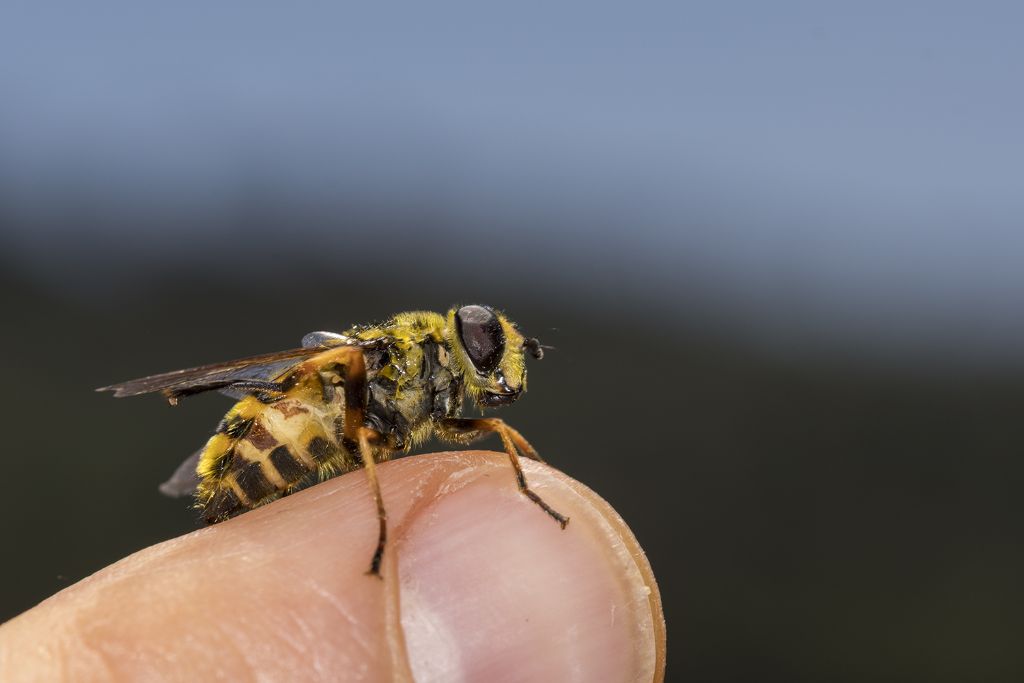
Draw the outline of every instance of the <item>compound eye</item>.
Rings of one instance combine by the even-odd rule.
[[[500,322],[494,312],[484,306],[470,305],[461,308],[457,311],[455,317],[461,342],[476,370],[482,374],[489,374],[497,368],[504,351],[504,333]]]

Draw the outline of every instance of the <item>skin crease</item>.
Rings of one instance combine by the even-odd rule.
[[[404,458],[379,467],[391,534],[381,580],[365,574],[376,539],[375,515],[363,472],[353,472],[228,521],[142,550],[68,588],[0,627],[0,681],[180,680],[283,681],[659,681],[664,679],[665,632],[659,594],[646,557],[620,517],[595,493],[552,468],[525,459],[522,464],[533,489],[572,520],[565,531],[517,491],[506,454],[464,451]]]

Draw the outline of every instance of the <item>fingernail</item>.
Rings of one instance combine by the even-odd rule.
[[[396,528],[402,623],[412,672],[416,681],[660,681],[664,668],[664,624],[654,577],[635,539],[612,509],[588,489],[544,465],[523,461],[530,487],[555,509],[572,520],[565,529],[516,489],[513,471],[503,454],[457,453],[443,456],[452,460],[437,492],[407,514],[400,529]]]

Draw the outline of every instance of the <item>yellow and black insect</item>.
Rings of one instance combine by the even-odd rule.
[[[510,459],[520,491],[564,527],[569,522],[528,487],[517,455],[541,459],[527,441],[501,419],[460,416],[465,394],[481,409],[512,404],[526,389],[525,354],[541,359],[544,350],[536,338],[525,338],[505,315],[487,306],[469,305],[449,310],[446,315],[430,312],[400,313],[384,324],[352,328],[344,333],[314,332],[304,336],[301,348],[151,376],[102,388],[120,397],[159,392],[173,405],[186,396],[216,389],[237,399],[204,448],[185,461],[160,491],[176,496],[194,493],[206,523],[216,523],[336,475],[365,467],[379,517],[379,540],[369,571],[378,575],[387,535],[385,512],[374,465],[431,437],[463,444],[492,431],[498,434]]]

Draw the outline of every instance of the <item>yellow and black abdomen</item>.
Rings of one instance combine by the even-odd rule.
[[[293,386],[281,396],[252,395],[244,398],[233,406],[203,450],[197,470],[200,480],[197,492],[197,503],[207,523],[219,522],[252,508],[265,504],[309,484],[360,467],[360,461],[340,443],[343,427],[344,401],[341,391],[325,393],[319,377],[314,376]]]
[[[202,452],[197,470],[200,479],[196,501],[208,523],[218,522],[317,482],[364,466],[357,443],[346,440],[344,377],[338,371],[337,362],[328,357],[322,362],[315,357],[275,379],[282,391],[257,392],[242,399],[230,410]],[[365,356],[365,393],[361,393],[364,424],[377,435],[372,449],[375,461],[386,459],[393,453],[407,451],[430,436],[434,420],[451,415],[460,407],[462,386],[448,367],[447,356],[438,342],[415,340],[395,345],[387,351],[369,349]],[[328,349],[323,356],[336,353]]]

